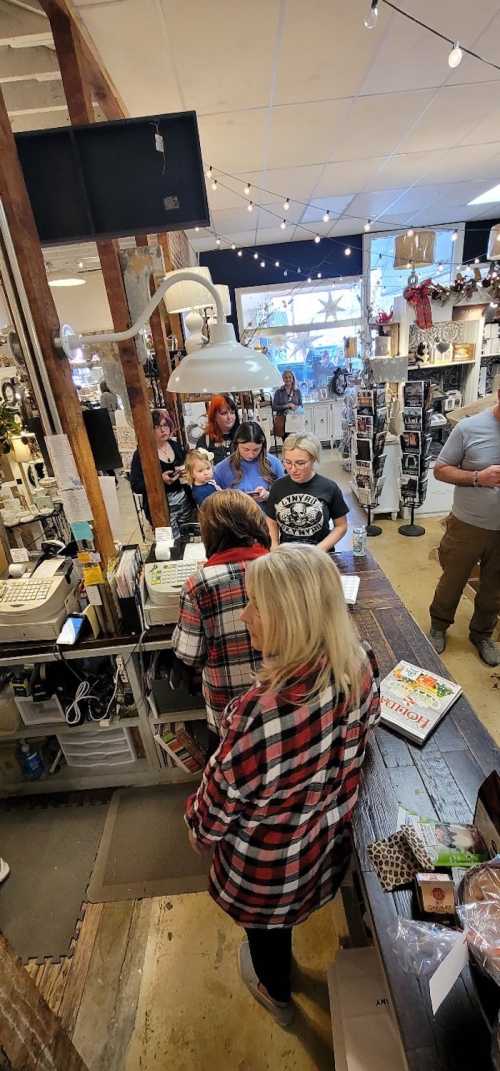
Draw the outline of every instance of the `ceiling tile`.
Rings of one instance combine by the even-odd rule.
[[[199,116],[200,137],[203,157],[206,166],[211,164],[231,173],[240,173],[255,168],[256,162],[262,162],[267,128],[267,112],[263,110],[237,112],[216,116]]]
[[[397,150],[411,125],[420,117],[432,99],[432,91],[425,91],[358,98],[343,115],[335,130],[336,155],[344,159],[364,159],[373,155],[380,156]]]
[[[488,140],[484,135],[483,140],[495,141],[497,134],[500,117],[500,82],[493,85],[479,84],[468,86],[445,86],[438,91],[427,109],[412,127],[408,123],[408,132],[399,146],[399,151],[446,150],[451,147],[476,140],[480,144],[482,137],[476,136],[484,120],[488,117],[491,122]]]

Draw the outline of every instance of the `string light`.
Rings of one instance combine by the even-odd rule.
[[[238,250],[237,255],[239,256],[237,257],[242,257],[243,253],[242,254],[242,250]]]
[[[260,265],[261,268],[265,268],[266,264],[265,260],[261,260]]]
[[[288,211],[290,207],[290,202],[288,197],[286,197],[283,203],[283,207],[284,211]]]
[[[321,238],[319,234],[316,234],[314,238],[314,240],[315,244],[319,244],[321,240]]]
[[[278,268],[280,267],[280,263],[279,260],[276,260],[275,263],[275,267]]]
[[[322,278],[322,273],[320,272],[317,273],[317,278],[320,279]]]
[[[478,257],[477,256],[474,260],[474,264],[476,265],[479,265],[480,261]]]
[[[284,277],[287,277],[288,275],[288,271],[286,270],[285,269],[283,273]]]
[[[452,242],[454,242],[457,240],[458,236],[458,231],[455,229],[452,234],[451,239]]]
[[[323,215],[323,221],[324,223],[328,223],[330,220],[330,213],[327,209]]]
[[[297,274],[301,274],[301,268],[299,267],[297,267]]]
[[[221,240],[218,236],[216,239],[216,245],[219,246],[221,245]]]
[[[210,166],[207,168],[206,175],[207,179],[211,179],[213,174],[213,170],[212,166]]]
[[[456,42],[453,47],[449,54],[448,59],[448,64],[450,68],[455,69],[460,65],[463,57],[463,52],[458,42]]]
[[[199,232],[200,229],[199,226],[195,226],[195,231],[198,232]]]
[[[407,237],[410,238],[414,236],[414,232],[413,228],[409,228],[406,233]]]
[[[256,252],[254,252],[253,257],[256,261],[258,258],[259,254]]]
[[[280,227],[283,231],[285,229],[287,224],[285,219],[283,219],[280,225]]]
[[[311,284],[312,282],[312,278],[309,276],[307,279],[308,284]]]
[[[352,251],[351,252],[351,248],[349,246],[345,248],[344,252],[345,256],[350,256]]]
[[[217,179],[214,178],[211,184],[213,190],[216,191],[218,186],[218,184]]]
[[[369,232],[370,231],[371,223],[369,219],[365,224],[364,226],[364,230],[365,232]]]
[[[442,271],[443,269],[443,265],[440,261],[437,266],[438,271]]]
[[[233,242],[231,245],[231,249],[234,251],[236,250],[236,246]]]
[[[364,20],[364,27],[369,30],[373,29],[377,26],[378,18],[378,0],[371,0],[369,13]]]
[[[249,183],[247,183],[244,188],[244,192],[247,197],[250,193],[251,187]]]
[[[248,212],[252,212],[254,207],[253,202],[251,201],[249,201],[247,207]]]

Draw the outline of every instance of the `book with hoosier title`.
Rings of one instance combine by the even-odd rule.
[[[423,744],[433,730],[462,692],[460,686],[427,670],[401,660],[381,683],[381,723],[389,728],[396,730],[418,744]]]

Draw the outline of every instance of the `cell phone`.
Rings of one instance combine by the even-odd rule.
[[[57,645],[72,646],[77,642],[80,637],[86,621],[85,616],[80,614],[71,614],[65,621],[56,641]]]

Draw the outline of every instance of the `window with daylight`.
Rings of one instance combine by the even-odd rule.
[[[368,280],[368,304],[375,314],[380,311],[389,312],[393,306],[395,297],[402,294],[408,282],[411,265],[400,268],[394,268],[395,248],[395,238],[404,231],[365,236],[365,265],[369,265]],[[464,227],[431,227],[422,229],[435,231],[434,263],[415,269],[421,283],[429,277],[445,286],[450,284],[462,260]]]
[[[236,290],[239,329],[241,340],[263,349],[281,373],[288,367],[293,370],[304,398],[316,398],[326,390],[335,370],[340,367],[347,367],[356,372],[361,366],[359,339],[362,325],[362,281],[359,276],[346,279],[330,279],[306,283],[257,287]]]

